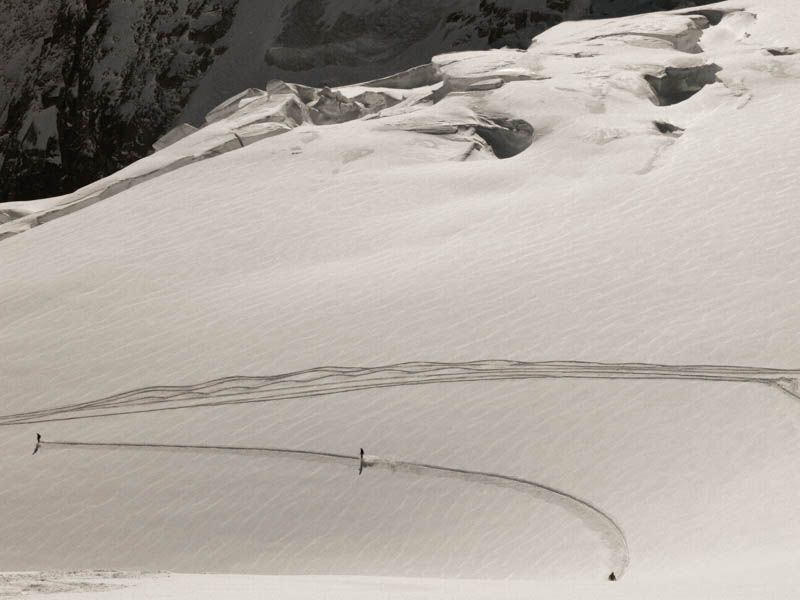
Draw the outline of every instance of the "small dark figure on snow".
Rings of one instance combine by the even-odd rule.
[[[617,578],[614,572],[613,572],[609,575],[608,580],[611,581],[617,581]]]
[[[360,452],[360,453],[359,475],[361,475],[363,471],[364,465],[364,449],[362,448],[361,447]]]

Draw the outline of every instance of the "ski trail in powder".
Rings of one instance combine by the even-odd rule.
[[[668,365],[637,363],[554,362],[526,362],[502,360],[484,360],[461,363],[413,362],[374,367],[323,367],[269,376],[232,376],[192,385],[158,386],[145,387],[91,401],[14,414],[0,415],[0,426],[7,426],[114,416],[183,409],[278,401],[323,396],[370,389],[436,384],[527,379],[619,379],[682,380],[761,384],[776,388],[800,401],[800,370],[791,370],[719,365]]]
[[[629,551],[626,537],[622,529],[612,517],[596,506],[571,494],[543,484],[517,477],[494,472],[479,471],[422,463],[402,461],[370,455],[359,456],[317,451],[281,448],[133,443],[97,443],[66,441],[45,441],[38,435],[34,455],[48,449],[73,450],[120,450],[218,453],[285,458],[329,465],[336,464],[358,467],[364,470],[371,468],[403,473],[418,477],[434,477],[459,480],[489,486],[506,488],[530,495],[539,500],[559,507],[580,519],[586,527],[597,534],[608,549],[611,572],[617,580],[623,576],[629,564]]]

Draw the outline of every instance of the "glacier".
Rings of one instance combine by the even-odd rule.
[[[797,503],[800,417],[796,383],[764,374],[800,367],[799,248],[795,233],[799,208],[800,13],[786,2],[728,0],[715,4],[613,19],[562,23],[536,36],[530,47],[447,53],[411,71],[345,86],[304,85],[276,80],[221,103],[200,123],[175,131],[152,155],[68,195],[0,206],[0,383],[5,392],[1,420],[0,567],[5,571],[98,569],[187,573],[112,577],[112,571],[52,578],[51,585],[76,596],[92,588],[119,599],[136,590],[171,598],[269,593],[296,598],[438,597],[669,598],[792,598],[799,584]],[[432,363],[463,365],[477,362],[496,366],[504,361],[686,365],[752,374],[749,379],[635,378],[488,379],[352,389],[333,395],[298,395],[272,402],[213,405],[220,391],[203,392],[191,386],[230,377],[276,379],[280,374]],[[512,476],[545,484],[601,507],[625,533],[630,559],[623,579],[609,583],[608,545],[570,511],[511,490],[390,468],[393,461]],[[286,457],[51,447],[31,458],[36,433],[48,440],[86,443],[269,447],[355,456],[362,447],[385,467],[358,477],[353,463],[301,465]],[[177,390],[171,401],[210,396],[189,409],[105,415],[110,401],[150,387]],[[95,417],[33,423],[14,417],[96,403]],[[33,590],[26,575],[12,575],[4,585]]]

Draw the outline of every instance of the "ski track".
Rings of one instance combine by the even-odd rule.
[[[374,367],[344,367],[326,366],[270,376],[231,376],[191,385],[149,386],[92,401],[59,406],[47,409],[0,416],[0,426],[9,426],[127,415],[151,412],[279,401],[330,395],[363,390],[405,386],[524,379],[628,379],[683,380],[760,384],[774,387],[800,401],[800,370],[790,370],[728,365],[669,365],[638,363],[603,363],[568,361],[528,362],[501,360],[484,360],[458,363],[432,362],[410,362]]]
[[[606,512],[589,502],[569,493],[547,485],[518,477],[494,472],[479,471],[424,463],[402,461],[376,456],[359,456],[309,450],[281,448],[200,445],[182,445],[143,443],[107,443],[64,441],[47,441],[38,438],[34,454],[48,448],[66,450],[118,450],[223,453],[249,456],[266,455],[327,464],[336,463],[405,473],[420,477],[435,477],[457,479],[468,482],[497,487],[503,487],[529,494],[547,503],[556,505],[580,519],[585,526],[599,535],[609,551],[611,572],[618,580],[623,576],[630,562],[627,538],[621,526]]]

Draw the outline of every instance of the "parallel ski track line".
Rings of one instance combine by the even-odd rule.
[[[315,462],[345,464],[366,469],[373,468],[406,473],[420,477],[442,477],[497,487],[503,487],[529,494],[550,504],[557,505],[578,518],[591,530],[598,534],[609,551],[611,571],[618,580],[624,575],[630,560],[627,539],[620,525],[606,512],[589,502],[569,493],[547,485],[511,475],[414,462],[403,461],[367,455],[359,456],[309,450],[261,447],[201,445],[183,445],[144,443],[97,443],[66,441],[46,441],[38,438],[35,453],[49,448],[67,450],[122,450],[227,453],[246,455],[263,455]]]
[[[278,401],[323,396],[364,390],[417,385],[532,379],[595,379],[682,380],[761,384],[776,388],[800,401],[800,370],[717,365],[669,365],[638,363],[530,362],[487,360],[458,363],[432,362],[413,362],[374,367],[322,367],[271,376],[231,376],[192,385],[151,386],[116,394],[96,400],[13,414],[0,415],[0,426],[9,426],[116,416],[175,410]]]

